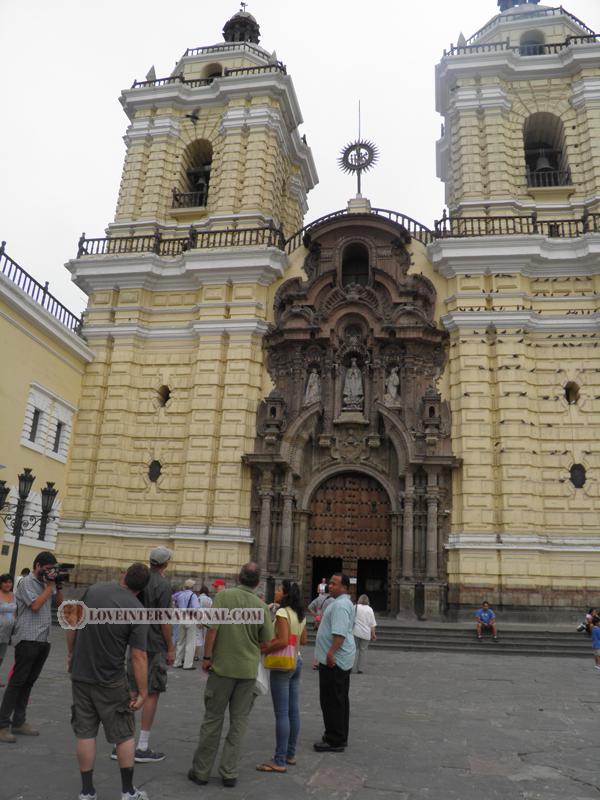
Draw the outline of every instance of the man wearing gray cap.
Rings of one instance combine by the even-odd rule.
[[[172,640],[172,630],[170,624],[153,624],[148,626],[147,648],[148,670],[148,696],[142,710],[140,737],[135,753],[135,761],[139,763],[150,763],[162,761],[166,754],[153,751],[149,745],[150,734],[156,712],[160,694],[167,690],[167,665],[172,665],[175,660],[175,647]],[[146,608],[171,608],[172,592],[170,583],[164,576],[173,554],[167,547],[159,546],[152,550],[149,557],[150,567],[150,579],[139,599]],[[130,671],[130,687],[135,690],[135,681]]]

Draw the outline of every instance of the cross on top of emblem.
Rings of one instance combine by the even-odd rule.
[[[245,2],[240,2],[241,9],[245,12],[246,9],[248,4]]]

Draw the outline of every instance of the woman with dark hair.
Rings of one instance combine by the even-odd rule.
[[[7,650],[13,628],[16,615],[16,603],[13,591],[13,578],[9,573],[0,575],[0,666],[1,666]],[[0,686],[5,686],[1,682]]]
[[[276,723],[276,749],[273,760],[256,765],[258,771],[283,773],[287,771],[287,766],[296,764],[296,747],[300,726],[299,703],[299,688],[302,660],[298,647],[306,643],[307,636],[304,609],[298,585],[285,578],[277,588],[274,598],[279,605],[275,619],[275,638],[269,642],[261,644],[262,654],[268,654],[294,643],[296,651],[296,664],[293,670],[270,670],[270,685]]]

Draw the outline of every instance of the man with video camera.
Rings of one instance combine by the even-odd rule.
[[[5,690],[0,708],[0,742],[15,743],[17,735],[37,736],[40,732],[26,722],[26,711],[32,687],[40,674],[50,651],[49,635],[51,624],[51,610],[53,598],[57,606],[62,603],[62,588],[57,560],[51,552],[43,551],[35,557],[32,572],[20,581],[15,593],[17,605],[17,617],[11,640],[14,646],[15,656],[14,670]]]

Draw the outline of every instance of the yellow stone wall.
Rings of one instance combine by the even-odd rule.
[[[17,288],[2,277],[0,281],[0,339],[3,349],[3,379],[0,383],[0,417],[2,421],[1,460],[4,467],[0,472],[0,478],[14,490],[10,500],[16,499],[18,476],[25,466],[31,468],[35,477],[26,510],[39,514],[39,493],[48,481],[54,482],[59,492],[54,506],[60,515],[66,495],[67,464],[45,452],[39,452],[21,443],[30,388],[34,382],[71,406],[77,407],[85,365],[92,355],[80,339],[65,329]],[[40,528],[36,527],[30,535],[25,534],[21,540],[17,565],[17,574],[26,566],[31,568],[34,556],[42,550],[55,547],[55,538],[50,535],[46,543],[37,539]],[[1,519],[2,543],[9,546],[8,555],[0,555],[0,573],[8,572],[12,551],[12,526],[6,527]]]

